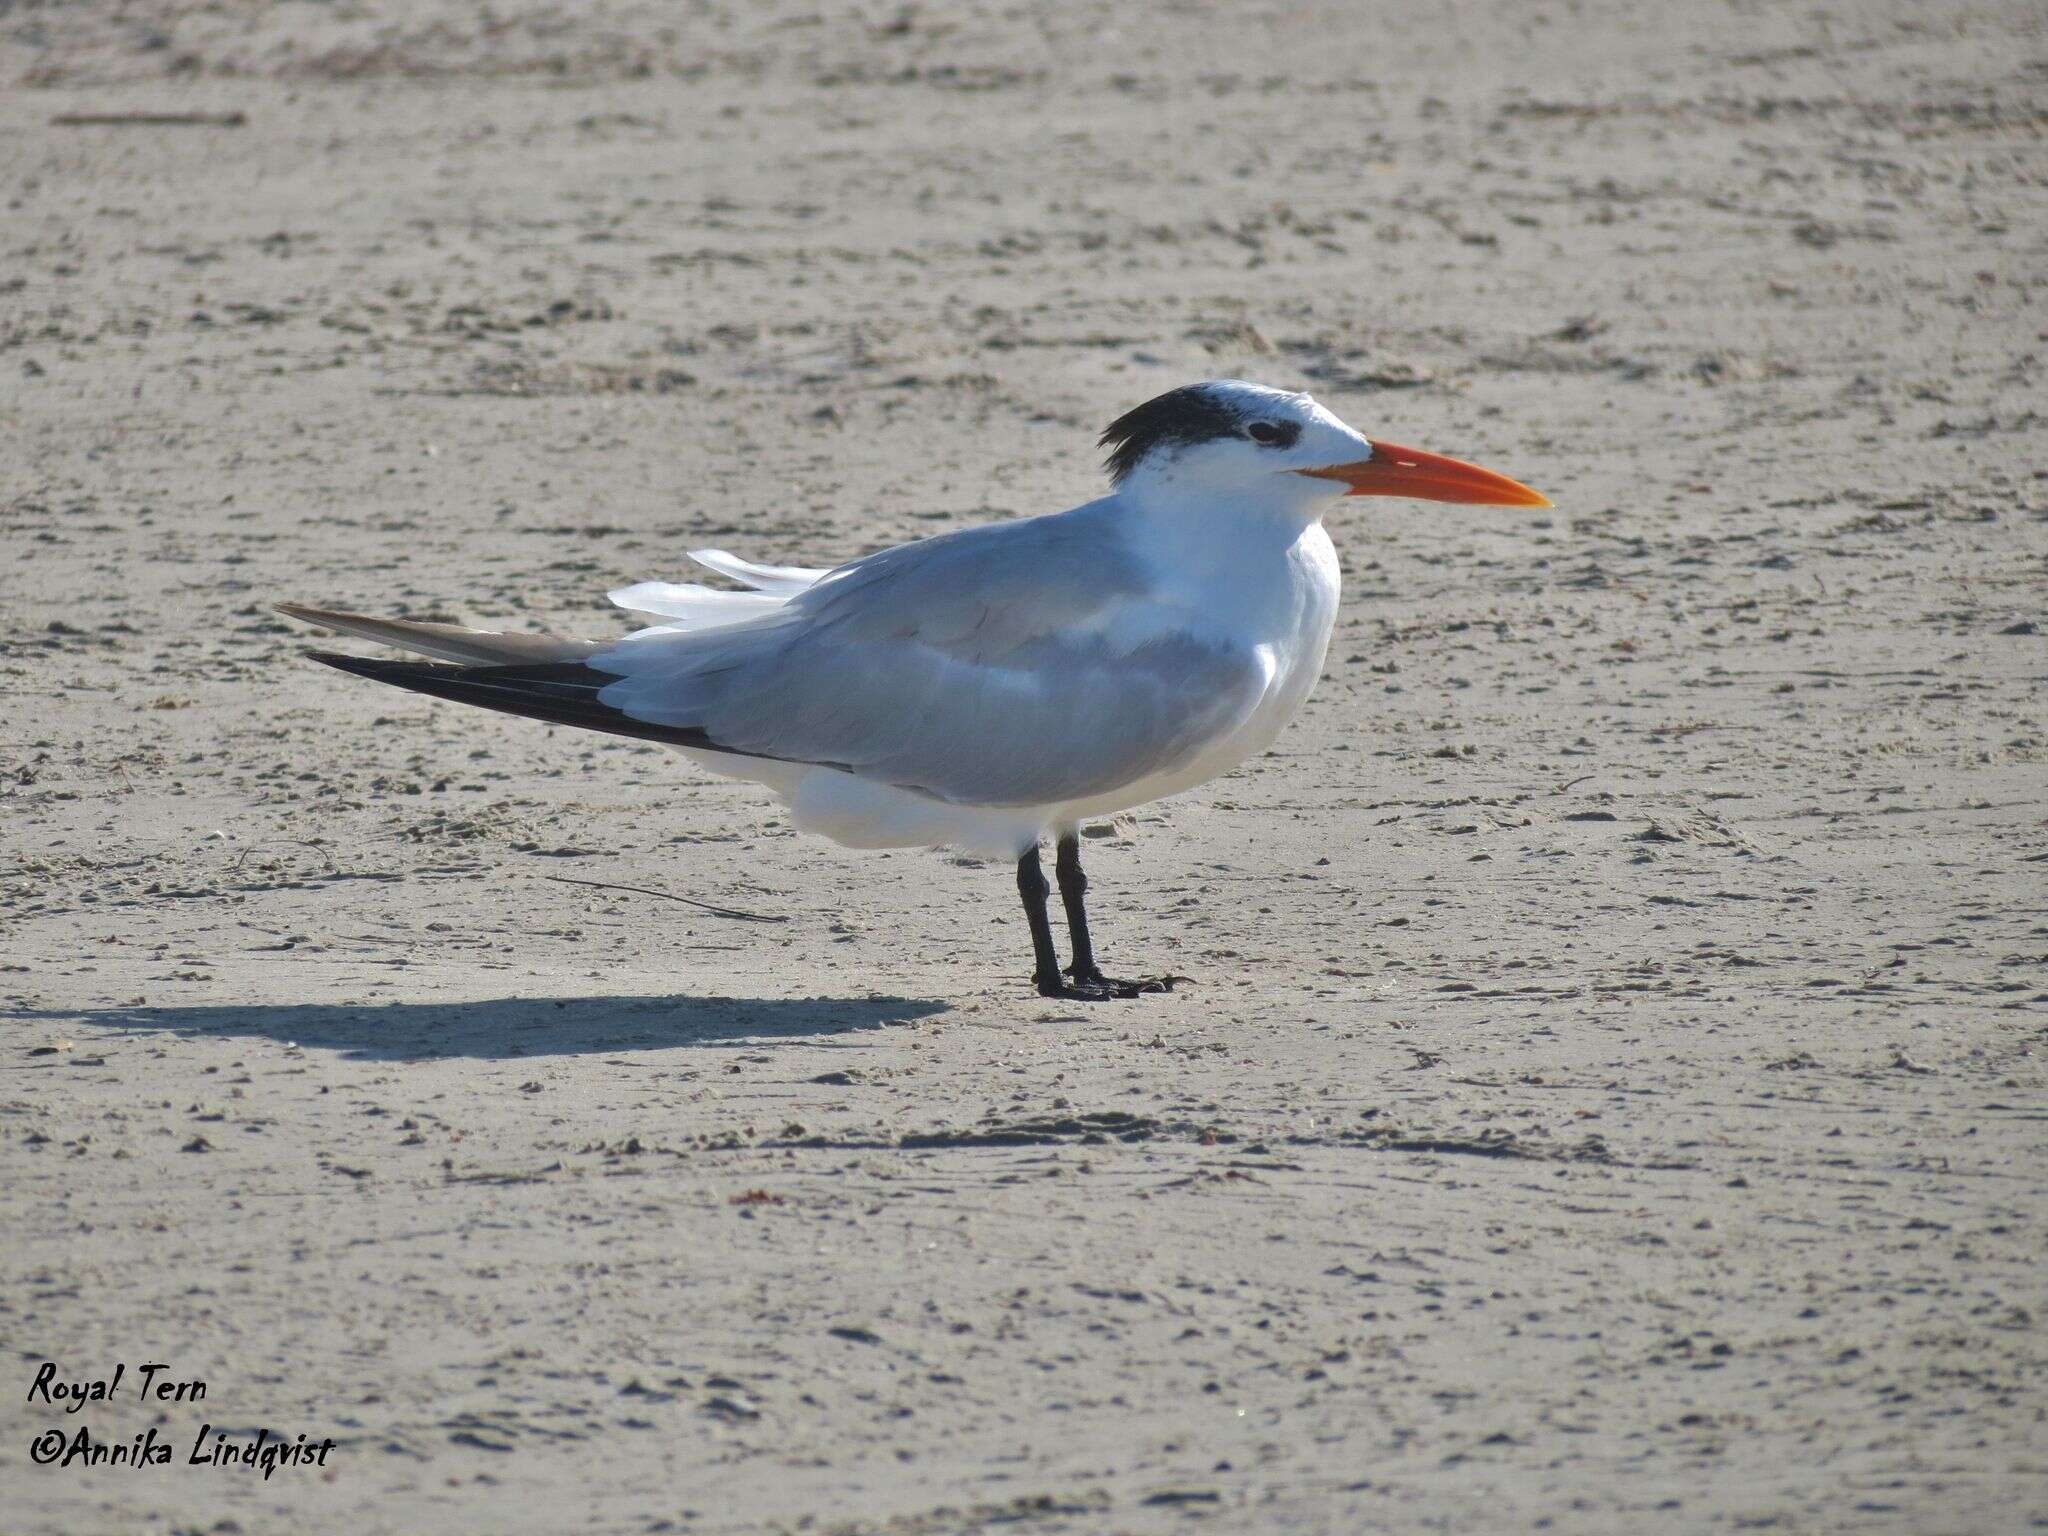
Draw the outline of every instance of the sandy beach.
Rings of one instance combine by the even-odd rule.
[[[19,1533],[578,1532],[733,1536],[1435,1531],[1996,1533],[2048,1530],[2048,317],[2048,21],[2034,4],[1079,5],[291,4],[0,5],[0,710],[0,1523]],[[1037,998],[1008,866],[941,852],[854,853],[794,832],[770,799],[649,745],[465,710],[327,672],[274,601],[599,637],[625,631],[606,589],[685,573],[691,547],[806,565],[1096,496],[1102,425],[1161,390],[1214,375],[1308,389],[1366,432],[1490,465],[1542,488],[1554,511],[1354,501],[1330,517],[1346,586],[1325,680],[1276,750],[1202,789],[1086,830],[1104,964],[1192,977],[1170,995],[1090,1007]],[[333,1442],[320,1464],[189,1463],[210,1432],[237,1446]],[[174,1446],[171,1465],[64,1464],[82,1425],[96,1442]]]

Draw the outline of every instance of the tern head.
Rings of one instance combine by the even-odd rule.
[[[1491,470],[1364,436],[1309,396],[1238,380],[1214,380],[1178,388],[1140,405],[1111,424],[1101,438],[1112,480],[1119,492],[1146,501],[1162,497],[1224,500],[1312,516],[1339,497],[1376,495],[1476,504],[1540,507],[1552,505],[1543,495]]]

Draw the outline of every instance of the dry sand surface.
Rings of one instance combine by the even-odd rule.
[[[0,1524],[14,1532],[703,1532],[2018,1531],[2048,1526],[2048,900],[2048,446],[2040,291],[2048,276],[2048,35],[2034,3],[872,4],[851,15],[780,4],[41,4],[0,2],[0,593],[0,1066]],[[606,586],[683,574],[690,546],[810,563],[1095,495],[1100,424],[1167,386],[1223,373],[1307,386],[1366,431],[1494,465],[1551,493],[1554,513],[1353,502],[1331,518],[1347,588],[1325,683],[1276,751],[1203,790],[1089,831],[1105,961],[1196,977],[1172,996],[1087,1008],[1035,998],[1008,868],[942,854],[857,855],[793,833],[768,801],[653,748],[430,703],[311,666],[273,599],[604,635]],[[31,1437],[83,1423],[97,1436],[332,1435],[326,1469],[32,1466]],[[28,1396],[41,1360],[83,1380],[129,1365],[120,1400],[71,1416]],[[207,1384],[205,1404],[136,1401],[145,1361]],[[780,919],[761,923],[559,879],[635,883]],[[117,113],[244,114],[239,124],[61,122]]]

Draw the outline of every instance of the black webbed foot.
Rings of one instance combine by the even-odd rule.
[[[1048,978],[1042,974],[1034,977],[1034,983],[1041,996],[1083,1001],[1127,1000],[1171,992],[1176,984],[1190,979],[1182,976],[1168,975],[1154,978],[1128,979],[1109,977],[1093,966],[1082,971],[1070,965],[1065,973]]]
[[[1068,971],[1076,986],[1105,990],[1110,996],[1122,999],[1134,998],[1145,995],[1170,993],[1178,983],[1192,979],[1170,973],[1155,977],[1128,979],[1107,976],[1098,967],[1091,965],[1085,968],[1070,965]]]

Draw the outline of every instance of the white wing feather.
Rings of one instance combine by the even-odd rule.
[[[758,591],[732,592],[691,584],[644,582],[607,592],[610,602],[652,625],[688,631],[730,625],[772,613],[783,605],[785,598]]]
[[[766,615],[828,574],[822,570],[762,565],[749,562],[719,549],[689,551],[692,560],[752,589],[746,592],[734,592],[685,583],[643,582],[607,593],[614,605],[655,626],[690,631],[733,624]]]
[[[721,550],[705,549],[688,552],[693,561],[757,591],[789,597],[813,585],[828,573],[821,569],[772,566],[753,563]]]

